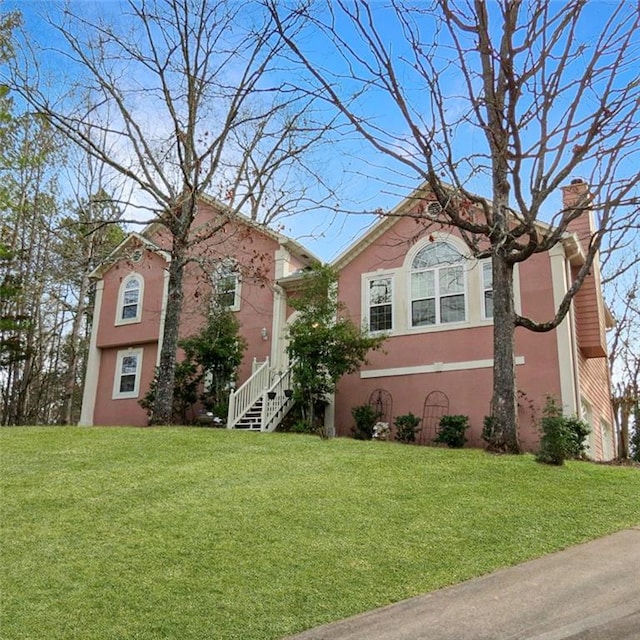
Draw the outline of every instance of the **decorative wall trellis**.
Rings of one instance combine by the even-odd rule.
[[[422,422],[422,428],[418,435],[418,440],[419,444],[426,444],[433,441],[436,435],[441,417],[449,413],[449,399],[447,395],[441,391],[435,390],[427,395],[424,402]]]
[[[391,393],[384,389],[379,388],[374,390],[370,395],[368,403],[371,406],[375,409],[378,415],[378,421],[384,422],[388,423],[391,428],[392,426],[392,410],[393,402]]]

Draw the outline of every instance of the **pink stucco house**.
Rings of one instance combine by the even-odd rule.
[[[326,425],[340,436],[351,435],[353,406],[373,403],[390,423],[395,416],[411,412],[423,420],[419,440],[425,444],[433,438],[439,417],[445,413],[469,415],[469,445],[482,446],[481,434],[484,416],[488,414],[492,383],[492,292],[490,262],[471,259],[456,230],[430,226],[407,215],[417,204],[411,197],[394,209],[393,215],[382,217],[331,264],[339,271],[339,295],[352,319],[372,331],[388,335],[383,352],[374,352],[360,372],[343,378],[326,413]],[[296,242],[242,217],[233,219],[211,238],[198,243],[197,256],[185,279],[185,301],[181,333],[188,336],[202,321],[202,301],[213,287],[223,287],[249,345],[239,376],[240,387],[232,394],[227,426],[273,430],[290,405],[285,331],[292,314],[286,297],[300,285],[300,273],[317,259]],[[143,234],[132,234],[96,272],[97,295],[81,423],[146,425],[148,418],[137,402],[149,386],[158,357],[166,289],[167,242],[160,230],[152,227]],[[548,395],[557,398],[568,415],[578,415],[590,423],[589,452],[594,459],[610,459],[616,454],[605,331],[612,321],[601,294],[599,267],[595,264],[564,322],[554,332],[534,333],[519,328],[516,335],[516,370],[520,404],[520,440],[526,449],[535,450],[538,439],[535,423]],[[580,220],[555,248],[519,264],[515,274],[516,309],[538,320],[550,319],[583,259],[583,245],[590,234],[589,219]],[[221,208],[212,200],[203,199],[196,228],[205,229],[211,220],[219,220]],[[565,206],[576,200],[588,186],[580,182],[563,188]]]
[[[138,402],[149,388],[159,357],[168,281],[168,240],[162,227],[152,225],[142,234],[132,233],[92,275],[96,282],[96,296],[80,424],[145,426],[149,418]],[[246,218],[225,219],[219,212],[225,208],[205,197],[199,204],[199,212],[193,228],[202,238],[193,248],[193,261],[187,265],[184,280],[184,301],[180,333],[183,338],[192,335],[205,320],[207,295],[214,289],[228,298],[230,308],[236,313],[248,346],[239,374],[241,382],[250,377],[256,362],[266,364],[272,370],[283,366],[285,323],[287,315],[286,294],[276,283],[279,279],[305,268],[318,259],[296,242]]]

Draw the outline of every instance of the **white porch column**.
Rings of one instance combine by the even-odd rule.
[[[101,354],[101,350],[97,348],[97,336],[99,328],[100,317],[104,285],[104,280],[99,280],[96,285],[96,289],[93,316],[93,324],[91,333],[83,394],[81,413],[79,423],[80,426],[89,426],[93,425],[95,405],[100,370]]]
[[[285,334],[286,311],[287,301],[286,292],[278,285],[274,283],[273,292],[273,308],[271,334],[272,338],[271,345],[271,356],[270,358],[273,368],[277,370],[282,368],[286,364],[285,343],[286,345]],[[290,253],[282,247],[275,252],[275,279],[276,281],[288,274],[290,259]]]
[[[561,396],[562,407],[566,415],[577,415],[578,411],[575,370],[573,305],[567,315],[556,329],[556,333]],[[559,243],[549,251],[551,264],[554,305],[557,310],[568,288],[568,268],[563,246]]]

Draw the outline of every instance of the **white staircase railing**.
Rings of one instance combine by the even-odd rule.
[[[261,427],[260,431],[267,432],[274,431],[285,415],[286,415],[293,404],[292,377],[292,368],[290,365],[287,370],[276,375],[273,383],[264,394],[262,406]]]
[[[254,359],[253,372],[250,378],[236,390],[231,392],[229,396],[229,406],[227,420],[227,428],[232,430],[239,421],[271,385],[271,372],[269,364],[268,356],[264,363],[257,364]]]

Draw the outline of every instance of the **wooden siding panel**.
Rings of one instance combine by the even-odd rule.
[[[610,429],[608,437],[613,437],[613,412],[610,391],[610,376],[607,357],[588,358],[579,353],[579,362],[580,396],[588,403],[591,410],[591,422],[592,436],[591,440],[593,448],[591,454],[597,460],[602,460],[604,449],[602,423],[606,423]],[[615,451],[615,444],[613,442],[611,450]]]

